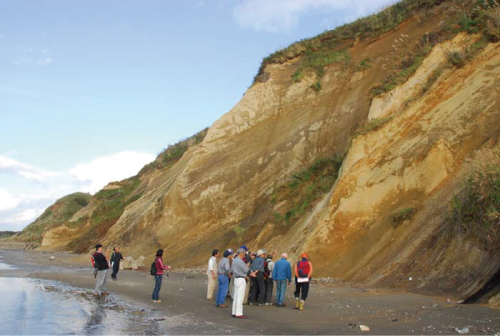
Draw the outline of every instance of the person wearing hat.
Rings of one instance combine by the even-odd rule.
[[[310,280],[313,273],[313,266],[305,252],[300,255],[301,260],[297,262],[294,268],[296,288],[294,295],[296,301],[295,305],[295,309],[304,310],[304,306],[308,295],[309,289]],[[299,295],[300,297],[300,303],[299,300]]]
[[[216,299],[216,307],[225,308],[228,306],[225,304],[225,300],[227,293],[229,284],[230,268],[231,270],[230,258],[232,258],[230,251],[226,250],[223,255],[223,259],[220,261],[218,270],[219,276],[218,274],[219,286],[218,291]]]
[[[94,296],[99,297],[102,295],[106,295],[108,294],[106,290],[107,288],[107,275],[109,267],[109,264],[106,257],[103,253],[103,247],[100,243],[95,246],[96,252],[92,255],[94,262],[94,266],[96,270],[96,283],[94,291]]]
[[[250,269],[256,276],[252,280],[251,299],[250,305],[259,303],[257,304],[260,306],[264,305],[265,295],[265,286],[264,267],[265,261],[266,251],[261,249],[257,251],[255,259],[252,262]]]

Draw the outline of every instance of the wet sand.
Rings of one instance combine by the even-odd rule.
[[[170,272],[162,286],[160,297],[163,303],[153,304],[150,300],[154,280],[144,271],[120,271],[117,282],[109,280],[110,299],[124,302],[133,310],[144,306],[148,316],[153,316],[158,326],[155,330],[143,330],[143,333],[192,334],[435,334],[458,334],[457,329],[469,328],[469,334],[494,334],[500,332],[500,311],[486,306],[457,304],[455,299],[448,297],[433,297],[390,291],[348,287],[341,285],[326,285],[312,284],[305,311],[301,312],[293,309],[293,285],[287,289],[286,308],[244,306],[244,312],[248,320],[232,319],[230,308],[216,308],[214,303],[206,301],[206,275],[200,274]],[[1,250],[0,262],[15,265],[16,269],[0,269],[0,277],[30,278],[54,280],[71,287],[91,290],[95,285],[89,258],[67,253],[48,253],[29,251]],[[361,332],[359,325],[370,326],[370,332]],[[56,257],[55,261],[48,260],[51,255]],[[226,303],[232,305],[229,298]]]

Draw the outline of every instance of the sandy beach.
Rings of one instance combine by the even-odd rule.
[[[247,320],[232,319],[230,308],[216,308],[214,303],[206,300],[206,276],[195,271],[171,272],[164,282],[160,295],[163,303],[153,304],[150,300],[154,280],[144,271],[125,271],[119,272],[118,281],[109,281],[110,300],[120,300],[141,311],[147,311],[158,326],[155,330],[142,330],[144,334],[339,334],[460,334],[456,331],[468,328],[468,334],[495,334],[500,332],[500,312],[487,306],[458,304],[457,299],[448,296],[434,297],[384,290],[358,287],[354,288],[339,284],[312,284],[305,311],[301,312],[293,309],[293,285],[287,289],[286,308],[244,306],[244,313],[248,316]],[[0,278],[45,279],[76,288],[87,289],[87,293],[94,287],[94,280],[89,260],[85,256],[72,254],[13,250],[0,250],[0,263],[15,266],[0,268]],[[370,331],[361,332],[360,325],[368,326]],[[55,260],[50,260],[49,256],[55,256]],[[225,303],[232,304],[230,299]]]

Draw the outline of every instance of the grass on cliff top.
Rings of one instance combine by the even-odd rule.
[[[479,171],[471,174],[463,183],[458,193],[454,195],[450,203],[450,214],[447,222],[454,236],[467,239],[473,241],[481,248],[485,250],[496,250],[500,249],[500,165],[489,166],[483,171]]]
[[[192,136],[182,140],[178,142],[173,145],[170,145],[160,153],[154,161],[143,167],[139,173],[139,175],[150,171],[154,169],[161,169],[172,166],[172,165],[179,160],[188,149],[190,147],[198,144],[202,142],[208,132],[208,128],[206,128]]]
[[[53,205],[46,209],[42,215],[37,218],[34,222],[29,225],[18,235],[12,237],[13,240],[37,243],[41,243],[43,235],[46,231],[67,221],[77,212],[84,207],[87,206],[91,199],[91,195],[83,193],[73,193],[75,194],[68,195],[56,201]]]
[[[293,225],[307,210],[311,209],[322,196],[330,191],[337,178],[342,162],[341,158],[335,156],[328,158],[320,158],[313,162],[309,167],[292,174],[290,181],[276,188],[271,196],[271,204],[276,205],[286,200],[286,204],[279,209],[280,212],[273,213],[271,221],[277,224],[284,223],[288,225]]]
[[[442,24],[438,30],[425,34],[422,39],[418,40],[411,39],[409,36],[403,35],[395,40],[391,54],[392,62],[392,68],[386,78],[380,83],[372,88],[370,96],[375,97],[379,95],[390,91],[399,85],[407,81],[416,71],[421,65],[426,57],[435,45],[456,35],[461,32],[466,32],[471,34],[482,33],[482,38],[471,46],[464,52],[452,50],[447,53],[447,57],[450,64],[458,68],[462,67],[467,62],[471,60],[490,42],[497,42],[500,38],[500,5],[490,2],[489,6],[486,1],[482,0],[475,3],[472,1],[463,1],[464,10],[459,10]]]
[[[299,41],[282,50],[279,50],[264,58],[254,79],[253,85],[261,79],[267,65],[274,63],[283,63],[298,56],[317,53],[319,59],[328,58],[330,53],[336,53],[346,48],[342,46],[346,41],[358,38],[362,39],[379,36],[395,28],[420,10],[429,9],[444,2],[452,2],[452,0],[404,0],[384,9],[378,13],[359,19],[353,22],[323,33],[315,37]],[[303,67],[307,67],[310,61],[306,61]],[[332,63],[324,62],[325,66]]]
[[[86,252],[94,245],[98,243],[107,233],[112,226],[116,223],[123,213],[127,205],[140,198],[141,194],[133,194],[138,188],[140,184],[140,179],[136,176],[120,182],[120,188],[104,190],[99,191],[94,197],[94,201],[100,203],[90,217],[90,226],[83,235],[69,243],[68,246],[71,250],[77,253],[82,253]],[[81,219],[86,221],[88,219]]]

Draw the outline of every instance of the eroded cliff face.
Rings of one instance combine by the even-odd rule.
[[[290,79],[300,66],[300,57],[284,63],[267,65],[262,81],[252,86],[236,106],[214,123],[201,143],[193,145],[171,166],[145,170],[139,174],[125,198],[126,204],[115,220],[105,222],[108,226],[102,238],[104,244],[119,244],[129,256],[150,255],[158,248],[166,249],[169,263],[175,266],[204,265],[207,254],[214,248],[224,249],[245,244],[254,249],[263,248],[289,252],[293,259],[306,250],[315,264],[316,274],[379,285],[405,287],[414,290],[438,289],[468,295],[482,286],[500,266],[500,258],[464,241],[448,241],[443,226],[453,192],[466,174],[485,163],[500,162],[500,45],[490,44],[462,68],[450,66],[447,54],[451,51],[463,51],[472,46],[479,36],[461,34],[434,47],[414,74],[405,82],[384,95],[371,99],[371,88],[386,78],[395,40],[402,36],[417,39],[439,27],[447,7],[443,4],[424,23],[411,19],[382,36],[346,44],[349,59],[325,67],[319,92],[313,88],[319,80],[315,71],[305,71],[302,80],[296,83]],[[340,175],[330,192],[297,222],[292,225],[278,224],[270,220],[275,207],[269,202],[270,194],[294,172],[321,157],[330,157],[335,154],[345,158]],[[44,235],[43,248],[67,246],[68,225],[52,229]],[[101,204],[95,197],[90,204],[75,214],[69,222],[80,222],[87,235],[94,233],[85,220],[93,217]],[[395,225],[392,218],[400,209],[412,209],[415,213],[412,218]],[[382,124],[370,131],[359,133],[357,128],[374,119]],[[371,64],[361,68],[357,66],[369,59]]]
[[[278,184],[288,179],[291,173],[308,165],[319,157],[337,155],[344,156],[351,144],[351,138],[360,123],[367,118],[371,99],[369,93],[371,87],[386,76],[385,63],[394,39],[401,34],[411,33],[420,36],[437,24],[438,20],[421,27],[414,20],[404,24],[398,31],[353,45],[350,51],[351,64],[339,63],[329,66],[322,80],[322,90],[316,91],[310,87],[317,81],[316,73],[307,71],[301,82],[294,83],[290,80],[298,66],[297,59],[281,64],[273,64],[266,68],[266,81],[252,86],[237,105],[214,124],[201,144],[190,148],[180,161],[167,172],[151,177],[145,194],[126,209],[123,215],[107,236],[107,242],[119,242],[134,254],[144,250],[144,242],[148,242],[147,249],[152,252],[155,248],[166,247],[174,265],[202,264],[207,251],[217,247],[234,246],[245,243],[270,249],[294,247],[299,242],[288,239],[290,228],[277,226],[268,221],[272,209],[268,200],[270,194]],[[372,60],[370,70],[357,70],[353,65],[367,58]]]
[[[443,220],[449,212],[449,203],[457,184],[473,169],[482,169],[488,164],[500,164],[500,46],[492,43],[473,61],[460,69],[446,69],[436,83],[424,95],[416,94],[414,87],[425,83],[430,72],[419,70],[407,84],[411,86],[374,100],[371,110],[385,106],[384,116],[393,117],[378,130],[355,138],[345,160],[342,174],[326,206],[325,213],[312,224],[314,232],[308,235],[301,249],[310,251],[321,268],[321,273],[339,276],[346,279],[414,288],[432,288],[469,294],[499,269],[499,258],[464,241],[444,242]],[[460,35],[452,41],[435,48],[422,67],[445,65],[446,59],[442,53],[471,44],[472,36]],[[413,207],[417,212],[413,219],[395,228],[391,219],[396,210]]]

